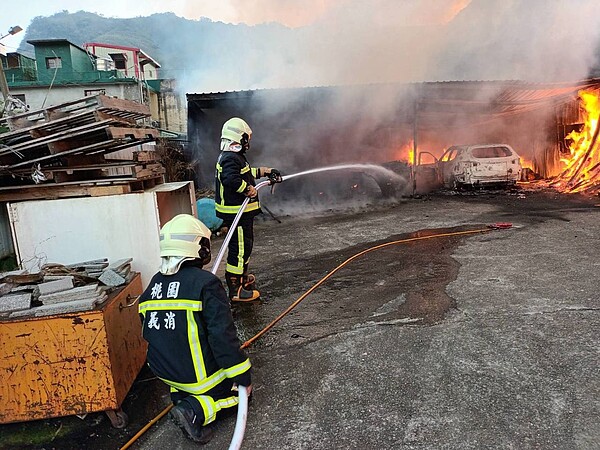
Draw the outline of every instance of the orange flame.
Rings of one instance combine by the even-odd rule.
[[[524,170],[526,168],[534,170],[534,164],[532,160],[521,158],[521,165]]]
[[[395,151],[396,154],[395,159],[401,161],[408,162],[406,163],[412,164],[413,162],[414,152],[412,140],[411,141],[403,145]]]
[[[566,137],[571,140],[569,147],[569,156],[560,159],[565,168],[554,183],[562,191],[574,193],[589,190],[600,183],[600,154],[599,149],[600,141],[598,125],[600,114],[600,100],[597,93],[582,91],[579,94],[584,110],[584,125],[581,131],[573,131]]]

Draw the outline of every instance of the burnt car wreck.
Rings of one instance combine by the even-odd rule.
[[[452,146],[445,151],[439,159],[432,155],[435,160],[435,164],[425,165],[419,165],[418,171],[432,171],[436,182],[441,186],[452,189],[465,188],[498,187],[507,187],[514,186],[521,178],[522,168],[519,155],[507,144],[476,144],[472,145],[464,145]]]

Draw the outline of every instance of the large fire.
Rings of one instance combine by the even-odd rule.
[[[561,159],[565,168],[552,184],[562,191],[575,193],[584,191],[597,190],[600,186],[600,147],[599,132],[600,102],[597,93],[583,91],[579,94],[584,110],[584,125],[581,131],[573,131],[567,137],[571,142],[569,146],[569,156]]]

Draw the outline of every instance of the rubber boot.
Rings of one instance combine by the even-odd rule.
[[[257,290],[256,283],[256,279],[254,275],[248,272],[250,271],[247,262],[244,266],[243,275],[243,282],[242,280],[243,285],[246,290]]]
[[[259,291],[254,289],[245,289],[243,282],[243,276],[230,273],[228,271],[225,275],[229,293],[229,297],[232,302],[247,302],[251,301],[256,300],[260,297]]]
[[[190,405],[186,402],[182,401],[172,408],[169,414],[171,419],[182,431],[187,438],[201,445],[208,443],[212,438],[214,434],[214,429],[210,426],[203,426],[196,420],[196,416]]]
[[[257,290],[256,285],[256,279],[254,275],[252,274],[244,273],[242,282],[243,286],[246,290]]]

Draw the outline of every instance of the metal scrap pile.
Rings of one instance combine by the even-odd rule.
[[[112,291],[129,283],[135,274],[131,269],[132,258],[117,260],[110,265],[108,259],[103,259],[88,261],[70,265],[48,264],[42,267],[40,272],[29,274],[22,271],[9,272],[0,275],[0,318],[10,318],[37,317],[75,312],[88,311],[93,309],[105,302]]]

